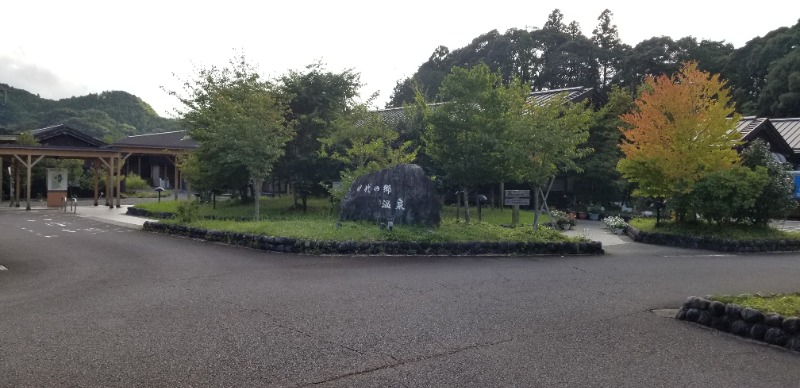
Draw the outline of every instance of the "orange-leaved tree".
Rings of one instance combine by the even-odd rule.
[[[665,75],[647,79],[641,89],[633,110],[621,116],[624,139],[620,146],[625,157],[619,161],[617,168],[627,180],[638,183],[638,187],[634,194],[671,200],[678,205],[677,212],[681,215],[681,199],[691,192],[696,182],[710,173],[730,168],[739,162],[739,157],[734,147],[739,144],[740,134],[734,129],[741,116],[736,113],[724,81],[715,75],[699,70],[696,62],[687,62],[673,78]]]

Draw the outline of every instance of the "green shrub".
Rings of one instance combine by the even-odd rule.
[[[199,220],[200,216],[200,208],[198,202],[189,200],[190,201],[182,201],[178,204],[176,214],[176,218],[182,223],[190,223]]]
[[[126,192],[133,192],[143,190],[150,190],[150,185],[144,180],[136,174],[129,174],[125,179],[125,184]]]
[[[788,164],[779,162],[774,159],[765,142],[759,139],[752,142],[742,153],[742,165],[754,169],[760,166],[767,169],[768,181],[761,193],[757,197],[755,205],[748,216],[754,223],[765,225],[772,219],[784,219],[792,209],[798,205],[792,197],[794,187],[792,177],[789,172],[792,167]]]
[[[749,216],[759,196],[768,182],[769,178],[765,167],[758,167],[754,170],[744,167],[736,166],[730,169],[709,174],[695,185],[691,198],[691,208],[698,214],[710,222],[720,223],[730,221],[742,223],[750,221]]]

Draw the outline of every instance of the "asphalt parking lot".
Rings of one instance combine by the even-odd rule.
[[[0,385],[5,386],[418,386],[796,386],[800,379],[799,354],[658,316],[650,310],[677,307],[687,296],[724,293],[797,291],[800,268],[797,254],[730,255],[638,244],[611,234],[606,256],[545,257],[362,257],[281,255],[138,231],[135,224],[113,219],[118,208],[102,214],[71,214],[39,208],[29,212],[0,209],[0,264],[8,269],[0,272]]]

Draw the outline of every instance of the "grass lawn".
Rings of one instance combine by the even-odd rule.
[[[511,224],[511,209],[482,209],[483,222],[478,222],[477,209],[471,209],[471,224],[463,223],[463,208],[460,222],[455,221],[455,208],[447,207],[442,211],[442,221],[439,227],[408,226],[398,225],[390,232],[371,222],[342,222],[340,227],[336,227],[338,214],[327,199],[309,198],[305,215],[301,209],[292,209],[291,197],[264,198],[261,202],[262,221],[199,220],[190,225],[206,229],[320,240],[451,242],[484,241],[562,242],[571,241],[588,241],[578,237],[568,237],[547,227],[539,227],[535,232],[531,226],[512,228],[501,227],[500,224]],[[219,217],[251,217],[253,212],[253,204],[242,205],[234,201],[218,202],[215,210],[210,204],[201,204],[200,215],[206,216],[213,215]],[[147,203],[135,206],[155,212],[177,212],[178,202],[169,200],[158,203]],[[525,224],[531,225],[534,213],[528,211],[521,214],[521,221]],[[169,219],[161,222],[177,222]]]
[[[783,231],[770,227],[761,227],[745,225],[713,225],[703,222],[698,222],[679,224],[669,221],[662,221],[660,225],[656,227],[654,218],[639,218],[631,220],[630,224],[641,231],[662,233],[686,236],[703,237],[709,237],[733,240],[779,240],[800,239],[800,233]]]
[[[714,296],[710,299],[724,303],[733,303],[741,306],[755,309],[767,313],[774,312],[786,317],[793,316],[800,317],[800,292],[794,294],[752,295],[748,294],[736,296]]]

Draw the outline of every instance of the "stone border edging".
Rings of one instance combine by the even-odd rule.
[[[740,253],[755,252],[785,252],[800,251],[800,240],[745,240],[743,241],[706,237],[683,236],[656,232],[647,232],[641,231],[629,225],[625,230],[625,234],[630,237],[633,241],[643,243],[670,246],[693,249],[701,249],[725,252],[736,252]]]
[[[350,241],[321,241],[209,230],[181,225],[152,222],[145,222],[142,230],[181,236],[268,251],[287,253],[370,255],[379,254],[418,255],[599,255],[604,254],[602,243],[593,241],[578,243],[567,242],[559,243],[493,242],[455,242],[437,243],[394,241],[368,242]]]
[[[789,350],[800,352],[800,317],[784,317],[778,314],[771,313],[765,314],[757,310],[749,308],[744,308],[735,304],[727,304],[698,297],[689,297],[683,304],[676,315],[675,319],[693,322],[732,334],[783,347]]]

